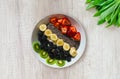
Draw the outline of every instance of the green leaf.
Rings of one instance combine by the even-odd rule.
[[[109,0],[105,1],[101,3],[97,4],[100,6],[105,6],[111,3],[113,0]]]
[[[100,18],[103,19],[107,16],[112,13],[115,8],[115,5],[112,6],[103,12],[101,13]]]
[[[120,28],[120,13],[119,11],[118,18],[118,25]]]
[[[111,14],[109,15],[105,18],[106,22],[110,21],[111,17]]]
[[[86,10],[87,8],[87,10],[96,6],[93,4],[94,2],[93,1],[91,2],[90,3],[87,7]]]
[[[101,10],[100,10],[94,14],[94,16],[98,16],[103,12],[108,9],[112,6],[113,6],[114,2],[111,3],[102,7]]]
[[[86,0],[86,3],[89,3],[93,0]]]
[[[98,25],[103,24],[105,21],[105,19],[102,19],[98,21]]]
[[[120,0],[87,0],[85,1],[89,3],[88,7],[87,5],[87,9],[89,9],[94,7],[98,10],[97,11],[94,15],[94,17],[99,16],[100,16],[100,18],[98,22],[98,26],[100,24],[104,24],[102,23],[106,22],[109,24],[105,27],[110,27],[112,25],[116,25],[114,26],[120,27]]]
[[[111,23],[116,25],[117,17],[118,13],[120,10],[120,5],[119,7],[120,4],[116,4],[115,9],[113,11],[111,18]]]

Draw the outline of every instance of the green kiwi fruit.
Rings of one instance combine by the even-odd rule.
[[[42,50],[40,52],[40,56],[45,59],[48,57],[48,53],[46,51]]]
[[[57,60],[56,64],[60,67],[61,67],[65,65],[65,61],[63,60]]]
[[[40,52],[41,48],[40,50],[40,43],[38,42],[34,42],[32,43],[34,51],[38,52],[36,53]]]
[[[54,59],[49,58],[45,60],[47,61],[46,62],[51,65],[55,64],[56,60]]]

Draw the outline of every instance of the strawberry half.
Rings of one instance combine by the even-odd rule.
[[[57,20],[59,21],[58,22],[61,24],[62,24],[63,19],[61,18]]]
[[[71,24],[71,23],[67,18],[63,18],[62,23],[63,26],[70,26]]]
[[[77,33],[77,31],[75,27],[74,26],[70,26],[67,33],[67,36],[72,37]]]
[[[55,25],[54,26],[58,29],[60,29],[60,24],[61,23],[57,22],[53,24]]]
[[[80,32],[77,32],[73,38],[75,41],[80,41],[81,37]]]
[[[57,18],[56,17],[52,17],[51,19],[50,17],[50,23],[54,24],[55,23],[57,22]]]
[[[61,29],[62,34],[66,34],[68,30],[68,26],[62,26]]]

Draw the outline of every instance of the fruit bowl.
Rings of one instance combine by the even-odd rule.
[[[49,15],[45,17],[38,22],[38,24],[35,27],[32,34],[32,39],[31,38],[32,46],[33,46],[33,48],[35,50],[34,53],[36,56],[43,63],[48,66],[50,67],[53,67],[53,68],[64,68],[64,67],[67,67],[70,66],[79,60],[84,52],[84,53],[85,47],[86,46],[86,36],[85,36],[85,32],[82,25],[80,23],[79,21],[72,17],[64,14],[52,14],[52,15]],[[42,39],[43,38],[43,36],[40,38],[40,36],[38,37],[38,34],[40,30],[42,33],[45,34],[45,37],[44,38],[46,37],[47,39],[50,38],[53,39],[53,36],[51,36],[55,34],[55,32],[53,31],[58,30],[58,32],[56,31],[56,35],[57,35],[57,40],[56,41],[52,41],[53,42],[53,44],[56,44],[56,46],[60,47],[59,45],[61,44],[56,44],[57,41],[58,41],[59,38],[64,40],[67,41],[69,38],[71,40],[74,40],[70,42],[68,41],[69,42],[68,45],[66,45],[66,47],[65,46],[66,43],[64,42],[63,48],[62,49],[60,49],[60,52],[62,50],[65,52],[65,51],[71,51],[71,50],[74,50],[72,49],[72,45],[74,46],[76,44],[76,47],[75,48],[76,48],[76,52],[77,52],[77,54],[71,55],[71,53],[70,54],[71,55],[71,59],[69,59],[70,57],[69,58],[64,58],[68,60],[63,62],[63,60],[60,59],[60,60],[58,59],[56,60],[56,57],[55,56],[57,56],[57,55],[54,55],[53,59],[51,59],[52,57],[50,56],[50,53],[48,53],[46,51],[44,51],[45,49],[44,50],[41,50],[41,48],[45,48],[45,46],[41,45],[46,43],[47,44],[47,43],[51,43],[51,41],[47,42],[45,40],[37,44],[37,43],[35,43],[37,41],[37,42],[39,41],[39,38]],[[49,25],[52,25],[52,26],[57,26],[53,24],[50,24],[50,21],[51,23],[54,22],[54,19],[52,19],[52,22],[51,21],[50,19],[51,17],[55,17],[60,19],[62,18],[62,22],[61,25],[59,25],[60,29],[63,27],[61,25],[67,26],[68,28],[69,22],[71,23],[69,29],[71,28],[73,30],[74,27],[75,27],[76,30],[77,30],[77,32],[75,32],[74,36],[69,36],[73,34],[73,32],[70,33],[70,34],[68,34],[69,33],[69,30],[66,32],[66,34],[65,34],[65,30],[62,31],[63,30],[59,31],[59,28],[58,27],[55,27],[55,30],[54,29],[51,29],[52,27],[49,28],[52,32],[54,32],[54,34],[49,34],[49,35],[47,34],[48,32],[46,31],[46,33],[45,32],[43,33],[43,31],[46,29],[46,26],[47,26],[47,29]],[[65,18],[67,18],[69,22],[64,21]],[[42,55],[44,54],[44,56],[41,57],[41,53],[38,53],[42,51]],[[48,50],[53,47],[49,47],[49,49],[46,47],[46,50]],[[63,34],[63,37],[60,37],[62,33]],[[79,39],[78,38],[76,39],[76,35],[78,37],[79,36]],[[47,35],[49,36],[49,35],[51,35],[50,37],[47,37]],[[69,50],[67,50],[67,48],[66,47],[68,47],[69,48]],[[62,55],[60,55],[62,59],[63,58]],[[75,44],[71,44],[74,43],[73,41],[75,41]],[[37,48],[39,49],[40,48],[40,50],[37,50]],[[55,51],[57,48],[54,49]],[[72,28],[72,26],[75,26]],[[80,36],[79,36],[79,33],[80,33]],[[64,24],[66,24],[66,25],[64,25]],[[51,51],[53,51],[53,49]],[[52,61],[54,61],[53,63]],[[50,63],[48,64],[48,62]],[[62,64],[60,65],[60,63]],[[58,20],[57,20],[58,23]],[[35,47],[36,47],[36,50]],[[65,23],[63,24],[63,23]],[[40,26],[42,26],[40,27]],[[77,34],[78,33],[78,35]],[[76,41],[77,40],[77,42]],[[70,45],[69,44],[70,43]],[[39,45],[39,44],[41,44]],[[71,48],[70,47],[71,46]],[[64,50],[66,50],[64,51]],[[46,58],[48,58],[46,59]],[[56,24],[56,23],[55,23]],[[67,24],[66,23],[67,23]],[[45,24],[46,24],[46,25]],[[67,24],[68,24],[68,25]],[[60,34],[61,33],[61,34]],[[60,34],[60,35],[59,35]],[[55,37],[55,36],[54,36]],[[34,46],[33,45],[34,45]],[[62,46],[61,47],[62,47]],[[60,53],[61,54],[61,53]],[[64,54],[63,54],[64,55]],[[54,59],[55,59],[55,60]],[[68,62],[69,61],[69,62]],[[64,65],[63,65],[64,64]]]

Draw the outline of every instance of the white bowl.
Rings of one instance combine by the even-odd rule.
[[[71,22],[72,25],[76,27],[77,31],[80,32],[81,36],[81,40],[78,48],[77,51],[78,54],[77,55],[75,58],[72,58],[71,62],[67,62],[66,60],[66,64],[62,67],[57,66],[56,64],[52,65],[47,64],[45,59],[41,58],[38,53],[37,54],[34,50],[34,53],[39,60],[46,65],[50,67],[57,68],[62,68],[70,66],[79,60],[82,55],[84,52],[86,45],[86,37],[85,32],[82,25],[81,25],[79,21],[74,18],[64,14],[51,14],[53,15],[49,15],[44,18],[41,20],[39,22],[35,27],[32,34],[32,38],[31,42],[33,43],[34,41],[38,41],[37,36],[37,34],[39,30],[39,28],[38,28],[40,24],[44,24],[42,23],[47,24],[49,22],[49,18],[52,17],[62,17],[66,16]]]

